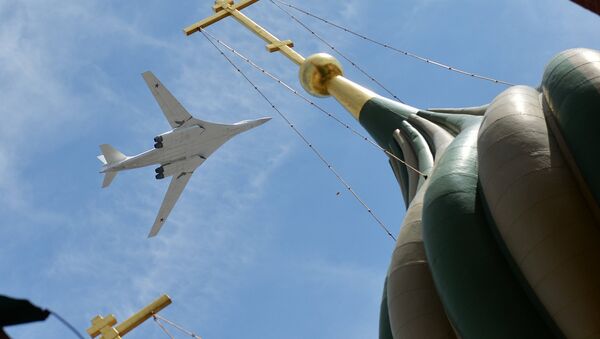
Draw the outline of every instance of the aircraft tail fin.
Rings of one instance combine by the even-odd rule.
[[[96,157],[102,162],[104,166],[102,172],[106,172],[104,178],[102,185],[103,188],[108,187],[112,182],[116,176],[118,172],[114,171],[108,170],[110,165],[122,161],[128,157],[110,145],[106,144],[101,144],[100,149],[102,154]]]
[[[100,147],[102,154],[102,155],[98,156],[98,159],[104,163],[109,165],[123,160],[127,158],[124,154],[117,150],[115,148],[108,144],[104,144],[100,145]]]
[[[116,176],[118,172],[114,171],[110,171],[112,172],[106,172],[104,178],[102,185],[102,188],[108,187],[112,182]]]

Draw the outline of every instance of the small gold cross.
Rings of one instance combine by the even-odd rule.
[[[135,328],[171,303],[171,299],[167,295],[163,295],[123,322],[115,327],[113,327],[117,322],[115,316],[111,314],[104,318],[98,315],[92,319],[92,326],[86,330],[90,337],[94,338],[101,335],[101,339],[119,339],[123,336],[131,331]]]
[[[110,314],[105,318],[99,315],[93,318],[91,322],[92,322],[92,326],[87,329],[87,333],[93,338],[101,334],[102,330],[106,328],[110,328],[115,325],[117,321],[114,315]]]

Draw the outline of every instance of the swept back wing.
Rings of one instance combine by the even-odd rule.
[[[165,116],[172,128],[176,128],[182,126],[187,121],[191,119],[192,117],[178,101],[160,81],[152,72],[148,71],[142,74],[142,75],[148,87],[160,106]]]
[[[194,170],[204,162],[204,157],[196,156],[187,160],[186,159],[181,169],[181,171],[173,176],[157,216],[148,237],[153,237],[157,235],[166,220],[192,175]]]
[[[158,234],[158,233],[165,222],[175,204],[179,198],[183,190],[194,172],[190,172],[188,173],[181,173],[177,175],[174,175],[172,179],[157,216],[148,237],[153,237]]]

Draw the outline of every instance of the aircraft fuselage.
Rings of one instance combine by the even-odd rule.
[[[102,169],[102,173],[113,171],[120,171],[144,167],[152,165],[157,165],[164,166],[195,157],[199,157],[204,160],[220,146],[232,137],[237,134],[248,129],[246,125],[253,122],[245,122],[245,123],[233,125],[223,125],[213,124],[209,130],[198,124],[191,124],[177,128],[162,134],[154,138],[155,144],[155,148],[146,151],[137,155],[128,157],[119,162],[107,165]],[[157,179],[161,179],[157,174]]]

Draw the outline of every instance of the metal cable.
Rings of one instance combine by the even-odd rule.
[[[230,58],[225,55],[225,54],[205,32],[203,29],[198,29],[203,35],[236,70],[257,92],[271,107],[292,129],[304,142],[313,152],[326,166],[334,175],[338,180],[355,198],[367,211],[387,234],[395,241],[395,238],[384,224],[374,213],[335,169],[324,157],[318,150],[294,125],[271,101],[247,76]]]
[[[170,334],[170,333],[158,319],[155,314],[152,315],[153,319],[155,322],[163,331],[169,338],[174,339],[174,336]]]
[[[258,65],[230,46],[213,35],[206,31],[204,32],[212,39],[228,50],[233,53],[256,69],[281,85],[289,91],[296,95],[315,108],[320,111],[357,136],[366,141],[390,157],[406,166],[406,167],[427,179],[427,175],[407,163],[392,153],[378,145],[377,143],[362,134],[343,121],[334,114],[326,110],[277,77]]]
[[[395,99],[400,102],[405,103],[400,99],[381,83],[363,69],[357,64],[340,51],[318,34],[312,30],[306,25],[298,19],[292,14],[280,6],[272,0],[270,0],[274,5],[284,12],[300,25],[308,31],[314,36],[326,45],[333,51],[340,56],[373,82],[375,83]]]
[[[442,68],[461,74],[475,78],[509,86],[514,86],[515,84],[506,81],[498,80],[493,78],[480,75],[470,72],[432,60],[404,50],[399,49],[388,44],[377,41],[364,35],[353,31],[347,28],[337,24],[290,4],[284,2],[280,0],[270,0],[271,2],[275,1],[279,3],[323,22],[336,28],[344,31],[360,38],[364,40],[399,53]]]
[[[172,326],[183,333],[193,338],[202,339],[202,337],[198,335],[194,334],[194,333],[171,321],[163,317],[158,314],[154,314],[153,317],[156,319],[154,320],[159,319],[163,321]]]
[[[55,317],[64,325],[72,331],[75,335],[81,339],[84,339],[84,337],[78,332],[76,328],[58,314],[55,312],[51,310],[48,310],[50,313],[51,314]]]

